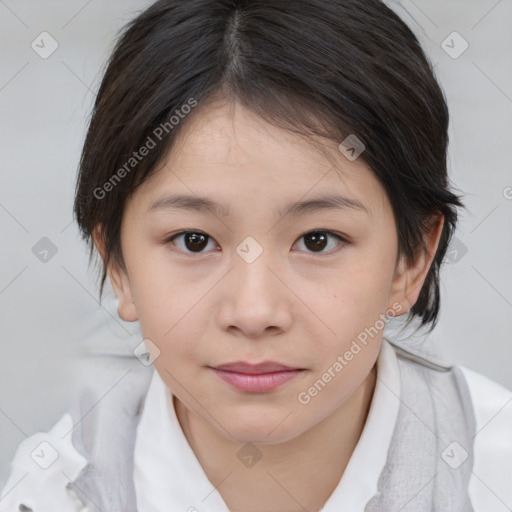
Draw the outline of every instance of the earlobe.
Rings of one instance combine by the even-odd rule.
[[[391,288],[388,306],[388,310],[394,309],[395,313],[393,316],[400,316],[407,313],[410,310],[411,306],[404,291],[407,289],[407,270],[405,258],[401,255],[399,261],[397,264]],[[399,307],[395,306],[399,303]]]
[[[137,321],[138,317],[134,302],[133,301],[130,285],[128,277],[124,271],[112,263],[108,270],[108,276],[118,299],[118,315],[124,320],[130,322]]]
[[[112,259],[107,264],[103,240],[101,233],[101,226],[98,226],[94,229],[92,237],[96,248],[102,259],[104,265],[108,266],[107,271],[107,275],[118,300],[118,313],[121,319],[130,322],[137,321],[138,317],[133,299],[128,277],[125,271],[118,266]]]
[[[390,305],[399,302],[402,307],[402,314],[407,313],[414,305],[418,299],[420,293],[436,253],[442,233],[444,222],[444,217],[440,214],[431,220],[429,229],[424,238],[425,247],[428,254],[421,250],[419,250],[414,263],[411,265],[407,265],[405,258],[401,258],[395,274],[391,289],[390,300]]]

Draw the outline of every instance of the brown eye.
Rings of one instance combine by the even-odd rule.
[[[179,233],[170,238],[168,242],[176,246],[181,252],[188,253],[201,253],[208,245],[208,243],[213,239],[204,233],[193,231],[188,231]]]
[[[322,251],[327,246],[328,238],[325,233],[321,232],[313,232],[305,235],[304,240],[305,238],[305,244],[307,248],[313,251]]]
[[[346,241],[341,236],[329,231],[325,231],[315,230],[317,231],[312,231],[302,236],[300,240],[304,240],[304,245],[306,248],[306,252],[311,252],[318,253],[329,252]],[[331,239],[337,240],[337,243],[332,243]],[[326,247],[330,249],[329,251],[325,251]]]
[[[188,233],[184,235],[185,246],[190,250],[194,252],[199,252],[204,249],[207,245],[208,237],[202,234],[198,233]]]

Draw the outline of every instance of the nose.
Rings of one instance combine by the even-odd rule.
[[[224,281],[221,292],[220,305],[218,312],[218,321],[220,328],[237,336],[255,339],[286,332],[290,327],[292,320],[291,302],[293,295],[283,282],[285,280],[274,263],[264,256],[265,252],[255,261],[250,264],[237,256],[234,261],[234,267]]]

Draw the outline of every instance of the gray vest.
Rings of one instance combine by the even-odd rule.
[[[464,376],[459,368],[438,363],[431,358],[407,350],[402,346],[392,345],[397,355],[401,376],[401,402],[385,466],[378,481],[378,492],[366,505],[365,512],[474,512],[468,494],[469,482],[473,466],[473,439],[476,429],[472,402]],[[72,438],[74,446],[89,462],[75,481],[69,485],[91,512],[137,512],[133,474],[136,429],[153,372],[153,366],[146,367],[133,357],[98,357],[94,379],[95,384],[80,393],[79,399],[72,410],[74,428]]]

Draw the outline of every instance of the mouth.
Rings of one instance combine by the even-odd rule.
[[[279,387],[292,380],[305,371],[303,368],[295,368],[273,362],[265,362],[257,364],[252,364],[244,362],[235,362],[214,367],[210,367],[216,374],[221,379],[226,382],[239,391],[251,393],[262,393],[271,391]]]

